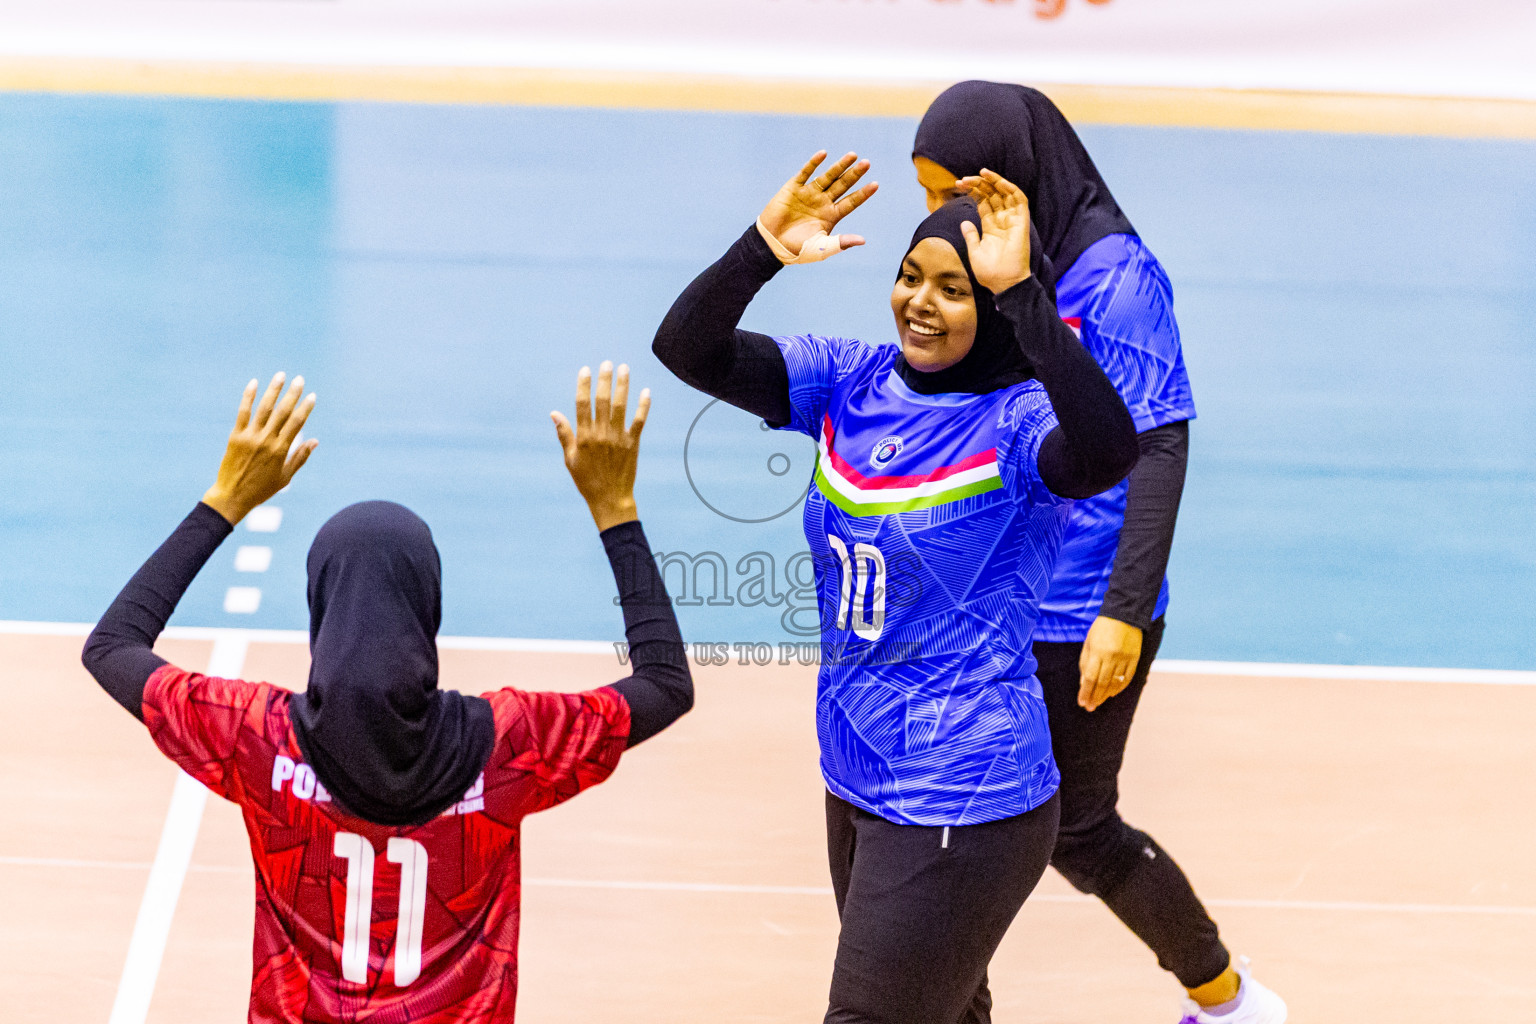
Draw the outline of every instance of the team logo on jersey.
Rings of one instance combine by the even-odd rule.
[[[870,464],[876,469],[884,469],[904,448],[904,441],[900,436],[890,435],[880,439],[874,446],[870,458]]]

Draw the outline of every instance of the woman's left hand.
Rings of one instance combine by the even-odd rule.
[[[316,403],[313,392],[302,399],[304,378],[296,376],[291,387],[283,395],[284,373],[275,375],[258,404],[256,379],[246,386],[215,484],[204,494],[203,501],[236,526],[249,512],[284,488],[307,460],[319,442],[312,439],[296,445],[294,441]]]
[[[594,402],[591,367],[582,367],[577,378],[575,426],[559,411],[551,412],[568,471],[587,505],[600,532],[639,518],[634,497],[639,441],[651,406],[650,389],[642,390],[632,422],[625,426],[629,388],[629,366],[620,364],[616,376],[611,361],[600,363]]]
[[[977,281],[996,296],[1031,276],[1028,198],[1021,189],[994,172],[984,169],[977,175],[960,179],[958,185],[972,196],[977,204],[982,226],[979,236],[974,224],[962,222],[961,229],[966,241],[971,269]]]
[[[1107,700],[1118,695],[1130,684],[1140,660],[1143,636],[1139,628],[1109,617],[1099,616],[1091,626],[1080,657],[1081,682],[1078,704],[1090,713]]]

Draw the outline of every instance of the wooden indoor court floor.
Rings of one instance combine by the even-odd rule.
[[[1123,778],[1126,817],[1155,835],[1189,872],[1235,950],[1252,955],[1261,978],[1287,997],[1297,1024],[1528,1019],[1536,999],[1536,751],[1536,688],[1474,684],[1226,678],[1156,674],[1147,690]],[[697,709],[670,731],[628,755],[611,782],[527,823],[520,1020],[530,1024],[820,1021],[837,930],[822,848],[822,798],[812,721],[812,668],[700,668]],[[8,725],[0,762],[0,1016],[9,1024],[106,1024],[175,778],[144,732],[79,667],[79,637],[0,635],[0,692]],[[1010,932],[991,969],[999,1024],[1174,1024],[1178,989],[1110,913],[1049,874]],[[152,1024],[206,1024],[244,1019],[252,919],[252,872],[238,813],[215,798],[204,815],[148,1017]],[[444,681],[460,688],[583,688],[616,678],[615,660],[601,656],[445,650]],[[302,644],[252,643],[243,676],[302,686],[308,657]],[[210,642],[166,641],[163,654],[191,668],[207,664]]]

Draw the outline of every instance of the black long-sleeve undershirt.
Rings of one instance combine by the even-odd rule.
[[[772,427],[788,425],[792,416],[787,368],[777,344],[768,336],[736,327],[755,294],[783,267],[754,225],[679,295],[658,328],[653,344],[654,355],[688,385],[764,419]]]
[[[1129,477],[1124,514],[1113,570],[1099,614],[1145,630],[1150,626],[1167,567],[1187,468],[1189,435],[1189,422],[1181,421],[1150,429],[1139,435],[1140,458]]]
[[[86,669],[115,700],[142,721],[143,694],[150,676],[167,662],[153,653],[153,646],[192,580],[234,528],[207,504],[199,503],[123,588],[88,638],[81,657]],[[628,522],[603,531],[601,537],[619,586],[633,674],[614,684],[631,708],[629,747],[664,729],[693,706],[693,687],[685,650],[671,604],[639,521]]]
[[[681,293],[658,329],[652,351],[679,378],[700,390],[763,418],[770,426],[785,426],[791,419],[787,369],[781,352],[769,336],[736,328],[750,301],[782,266],[754,225]],[[1043,441],[1037,465],[1042,479],[1054,494],[1079,499],[1097,494],[1122,480],[1138,455],[1134,424],[1112,384],[1058,315],[1040,282],[1032,276],[996,298],[999,310],[1013,323],[1020,348],[1047,392],[1060,425]]]
[[[601,536],[619,590],[632,675],[613,684],[630,706],[632,724],[627,746],[632,747],[667,727],[693,707],[694,690],[685,647],[670,598],[640,522],[634,521],[603,530]]]
[[[1133,469],[1138,453],[1134,421],[1112,382],[1060,316],[1037,277],[1031,276],[995,297],[998,309],[1013,323],[1019,345],[1049,397],[1059,425],[1043,439],[1037,461],[1041,479],[1054,494],[1070,498],[1088,498],[1116,485]]]
[[[145,561],[112,603],[89,636],[81,657],[88,671],[115,700],[142,722],[142,698],[149,677],[167,662],[154,653],[152,647],[188,587],[202,567],[233,530],[233,526],[210,506],[200,502],[160,547]]]

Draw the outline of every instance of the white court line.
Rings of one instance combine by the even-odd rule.
[[[273,533],[280,529],[283,517],[283,508],[275,506],[262,505],[248,512],[243,525],[249,532],[260,533]]]
[[[264,573],[268,571],[271,565],[273,552],[271,547],[262,545],[242,545],[237,548],[234,562],[234,566],[237,572],[254,573]]]
[[[1349,901],[1304,901],[1237,899],[1207,899],[1205,905],[1220,908],[1262,909],[1300,911],[1429,914],[1458,914],[1536,917],[1536,907],[1492,905],[1402,904]],[[563,888],[707,893],[832,896],[834,891],[828,887],[753,885],[709,883],[587,880],[528,878],[523,881],[524,886]],[[1081,904],[1098,902],[1094,897],[1076,893],[1037,893],[1029,897],[1029,902]]]
[[[259,587],[239,586],[232,586],[227,588],[223,603],[223,610],[230,614],[252,614],[259,610],[263,591]]]
[[[1156,659],[1152,667],[1153,673],[1219,675],[1270,678],[1386,681],[1397,682],[1464,683],[1503,685],[1536,685],[1536,671],[1335,665],[1322,664],[1201,661],[1170,659]]]
[[[823,886],[785,886],[715,883],[665,882],[537,878],[523,878],[522,885],[539,887],[672,892],[832,896],[833,889]]]
[[[1208,906],[1218,908],[1319,912],[1374,913],[1418,915],[1464,915],[1536,917],[1536,906],[1407,903],[1215,898],[1202,901]],[[827,897],[834,894],[828,886],[798,886],[660,881],[540,878],[523,878],[524,887],[716,894],[811,896]],[[147,870],[148,862],[96,861],[56,858],[0,856],[0,865],[72,869]],[[1098,902],[1092,897],[1076,893],[1036,893],[1029,898],[1032,903],[1085,904]],[[191,873],[244,874],[250,869],[223,865],[190,865]]]
[[[0,856],[0,866],[13,866],[70,869],[144,870],[148,870],[152,866],[150,862],[108,861],[65,858],[55,858],[12,856]]]
[[[178,771],[172,798],[136,920],[108,1024],[144,1024],[163,959],[164,950],[197,837],[209,791],[183,771]],[[216,637],[208,664],[207,675],[230,678],[238,677],[242,670],[250,640],[235,630]]]
[[[1212,899],[1203,901],[1209,906],[1220,908],[1251,909],[1271,909],[1275,910],[1420,914],[1469,914],[1503,916],[1523,916],[1536,917],[1536,907],[1487,905],[1400,904],[1348,901],[1299,901],[1242,899]]]
[[[88,636],[93,626],[89,623],[78,623],[8,620],[0,620],[0,634],[15,635],[58,636]]]
[[[92,869],[149,871],[153,866],[152,862],[112,861],[15,856],[0,856],[0,866],[37,867],[55,869]],[[209,865],[189,864],[188,873],[241,874],[248,869],[223,865]]]
[[[1465,683],[1536,686],[1536,671],[1282,663],[1209,661],[1157,659],[1151,671],[1166,674],[1223,675],[1262,678],[1354,680],[1398,682]],[[549,639],[442,636],[437,639],[440,649],[614,655],[614,645],[608,642]],[[231,629],[212,627],[168,627],[162,635],[169,639],[215,640],[235,633],[254,643],[307,644],[309,637],[305,630]],[[88,636],[93,624],[12,620],[0,620],[0,635]]]

